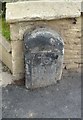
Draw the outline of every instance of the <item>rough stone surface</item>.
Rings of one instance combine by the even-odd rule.
[[[24,50],[25,58],[25,65],[26,77],[25,75],[26,83],[26,87],[32,89],[30,88],[35,88],[40,87],[47,86],[51,84],[55,84],[57,80],[60,80],[61,78],[63,66],[63,62],[64,48],[64,44],[62,39],[58,33],[54,31],[49,28],[38,28],[40,29],[36,29],[30,33],[25,34],[24,36],[25,52]]]
[[[11,3],[7,3],[6,8],[7,8],[6,11],[6,20],[11,23],[11,22],[26,21],[44,20],[49,20],[62,18],[66,18],[79,17],[81,14],[81,3],[79,2],[56,2],[54,1],[50,2],[34,1],[26,1],[24,2],[19,2]],[[21,11],[19,15],[19,13],[20,9]]]
[[[22,41],[16,40],[18,41],[11,41],[12,51],[12,60],[23,59],[24,59],[24,50],[23,45],[24,47],[24,42]]]
[[[13,32],[12,30],[11,35],[13,39],[12,44],[12,48],[14,48],[12,53],[13,59],[17,59],[19,56],[20,60],[19,58],[19,65],[22,57],[23,60],[23,52],[22,54],[23,46],[22,48],[23,41],[23,37],[24,33],[26,33],[30,31],[34,30],[34,28],[46,27],[50,27],[49,28],[54,30],[58,33],[59,33],[62,38],[63,38],[64,42],[64,67],[66,66],[68,69],[72,67],[72,68],[75,67],[73,68],[77,67],[76,68],[82,63],[81,56],[82,52],[81,54],[81,17],[77,18],[65,19],[63,19],[47,21],[43,21],[27,22],[22,22],[17,24],[19,25],[15,24],[11,24]],[[15,34],[15,30],[19,31],[21,32],[16,33]],[[16,41],[15,44],[13,41]],[[23,66],[25,65],[22,62]],[[13,31],[13,27],[15,28]],[[18,51],[15,50],[18,49]]]
[[[13,41],[11,42],[12,48],[12,63],[13,73],[14,79],[18,80],[19,79],[24,78],[24,71],[25,73],[24,68],[24,52],[23,45],[23,41],[16,40],[18,41]],[[17,77],[16,78],[16,76],[17,76]]]
[[[19,40],[19,24],[18,23],[16,24],[10,24],[10,36],[11,40]]]
[[[19,73],[24,73],[24,59],[18,58],[20,59],[12,60],[13,73],[14,75],[14,73],[19,74],[17,73],[21,74]],[[19,63],[19,61],[20,61],[20,62]]]
[[[11,35],[10,36],[12,41],[21,40],[23,40],[23,36],[26,31],[29,32],[27,31],[31,30],[32,24],[34,23],[30,24],[32,23],[29,24],[28,22],[24,22],[20,23],[10,24],[10,31]]]

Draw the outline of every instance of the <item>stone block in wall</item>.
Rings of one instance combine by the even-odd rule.
[[[23,48],[24,44],[23,46],[24,43],[21,39],[20,41],[18,40],[16,41],[11,41],[12,51],[12,60],[15,60],[19,58],[22,59],[24,58],[24,46]],[[19,62],[20,62],[20,61],[19,60]]]
[[[20,80],[19,79],[24,77],[24,71],[25,73],[24,68],[24,51],[23,53],[24,50],[23,45],[23,41],[22,40],[18,40],[16,41],[11,41],[12,49],[12,65],[13,71],[13,75],[16,80]],[[21,77],[20,75],[21,73]],[[17,76],[17,77],[16,78],[16,76]]]
[[[24,67],[24,59],[21,59],[19,58],[15,60],[12,60],[13,73],[15,74],[24,73],[25,72]]]
[[[65,49],[64,53],[67,55],[67,54],[70,55],[70,54],[73,55],[81,55],[81,49],[77,50],[75,50]]]
[[[71,50],[81,50],[81,43],[75,46],[73,44],[69,45],[70,44],[65,44],[64,49],[65,47],[65,51],[66,49]]]
[[[68,69],[75,69],[79,67],[79,65],[75,63],[70,63],[72,64],[65,64],[67,70]]]
[[[19,38],[19,24],[17,23],[13,24],[10,24],[10,39],[13,40],[18,40]]]
[[[65,55],[64,58],[65,59],[77,59],[81,58],[81,55],[79,55],[67,54],[69,55]]]
[[[31,29],[31,26],[28,22],[24,23],[23,22],[21,23],[10,24],[10,37],[12,41],[21,40],[23,40],[23,36],[26,31],[27,30]]]

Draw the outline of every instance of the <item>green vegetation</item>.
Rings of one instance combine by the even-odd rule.
[[[6,22],[5,18],[1,18],[0,21],[0,26],[2,26],[2,35],[8,40],[10,40],[10,28],[8,23]]]
[[[3,3],[1,7],[3,8],[0,10],[0,31],[5,38],[9,41],[10,41],[10,27],[8,23],[7,23],[5,19],[6,9],[6,3]]]
[[[2,21],[0,17],[0,34],[2,30],[1,31]]]

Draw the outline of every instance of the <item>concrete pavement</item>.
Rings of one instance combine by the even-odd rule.
[[[10,85],[3,87],[2,92],[2,104],[3,106],[2,111],[3,109],[2,114],[3,118],[81,118],[81,75],[80,70],[64,70],[63,73],[62,80],[55,85],[44,88],[36,89],[32,91],[27,90],[25,87],[26,86]]]

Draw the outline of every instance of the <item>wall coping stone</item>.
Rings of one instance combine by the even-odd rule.
[[[25,1],[21,2],[7,3],[6,6],[6,18],[7,22],[12,23],[17,22],[28,21],[43,20],[50,20],[57,19],[66,18],[70,18],[79,17],[81,14],[81,2],[64,2],[65,1],[63,0],[62,0],[63,2],[58,1],[59,2],[55,1],[42,1],[44,2],[40,1]]]

